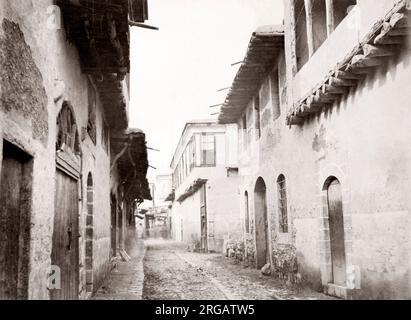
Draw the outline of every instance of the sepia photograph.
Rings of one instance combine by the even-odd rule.
[[[88,300],[94,302],[133,301],[134,308],[149,310],[149,316],[159,319],[190,319],[263,318],[263,307],[286,301],[332,304],[340,301],[411,300],[411,0],[0,0],[0,301]]]

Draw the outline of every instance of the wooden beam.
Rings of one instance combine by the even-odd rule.
[[[320,111],[326,105],[322,103],[318,103],[314,101],[314,97],[313,96],[309,96],[311,97],[307,98],[306,102],[309,108],[315,111],[316,112]]]
[[[398,16],[394,15],[391,19],[390,22],[384,22],[382,26],[382,29],[380,33],[380,37],[390,36],[403,36],[408,35],[410,31],[410,27],[408,24],[408,20],[403,17],[401,16],[403,15]]]
[[[381,34],[375,38],[374,43],[376,45],[400,45],[404,43],[404,41],[405,37],[390,37],[386,34],[382,34],[384,33]]]
[[[142,23],[135,22],[131,20],[128,21],[130,22],[128,22],[130,26],[132,26],[148,29],[155,30],[159,30],[159,28],[154,26],[149,25]]]
[[[355,74],[348,72],[340,70],[338,70],[334,73],[334,77],[331,77],[330,80],[330,84],[332,84],[331,81],[340,81],[344,83],[343,79],[344,80],[362,80],[363,78],[361,75]],[[354,82],[347,81],[346,84],[353,83]],[[349,86],[351,85],[346,85]]]
[[[355,55],[351,61],[351,65],[350,68],[371,68],[379,66],[383,64],[384,62],[383,60],[375,58],[368,58],[364,56],[366,55]]]
[[[329,104],[329,103],[333,103],[341,98],[341,96],[339,95],[328,93],[321,92],[323,91],[319,89],[314,97],[314,102]]]
[[[326,0],[326,11],[327,29],[327,33],[329,37],[333,31],[334,32],[335,27],[334,10],[334,0]]]
[[[298,113],[300,114],[297,116],[301,116],[304,117],[309,115],[314,112],[312,111],[306,103],[302,103],[299,107]]]
[[[292,116],[287,120],[287,124],[290,125],[302,125],[304,122],[304,118],[297,116]]]
[[[411,28],[397,28],[390,30],[388,33],[388,35],[392,37],[401,36],[407,36],[411,34]]]
[[[394,27],[401,28],[406,28],[410,27],[410,25],[408,19],[405,14],[401,13],[396,13],[391,16],[389,24],[394,28]]]
[[[290,0],[287,4],[289,7],[290,16],[288,18],[290,19],[289,23],[291,32],[289,34],[289,41],[290,51],[289,53],[291,60],[290,70],[293,76],[298,72],[297,62],[296,47],[296,19],[295,4],[296,0]],[[287,54],[288,54],[288,50],[286,50]]]
[[[381,46],[376,46],[369,44],[365,44],[361,47],[363,48],[364,56],[367,58],[386,57],[393,56],[394,54],[394,52],[393,51]]]
[[[360,75],[365,76],[367,76],[375,71],[375,67],[364,67],[362,68],[353,68],[349,69],[349,72]],[[347,67],[350,68],[350,66]]]
[[[327,94],[331,94],[344,95],[348,93],[347,87],[338,87],[326,84],[322,86],[322,92]]]
[[[118,160],[121,158],[130,146],[130,144],[126,144],[128,145],[125,145],[121,151],[117,154],[113,160],[110,170],[110,172],[112,172],[116,165]]]
[[[307,36],[307,40],[309,55],[309,57],[312,57],[315,52],[314,42],[313,25],[313,16],[312,12],[313,8],[313,0],[304,0],[305,8],[306,12],[306,16]]]

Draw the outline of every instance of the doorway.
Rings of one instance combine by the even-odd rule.
[[[200,204],[201,232],[200,249],[202,253],[207,253],[208,251],[208,237],[207,220],[207,216],[206,195],[206,186],[205,184],[201,187],[200,192]]]
[[[1,166],[0,189],[0,300],[28,299],[28,277],[30,226],[30,217],[31,205],[30,205],[31,193],[32,158],[21,150],[7,141],[3,141],[3,158]]]
[[[116,198],[112,193],[111,198],[111,257],[116,257],[117,253],[116,246],[117,248],[117,243],[116,239],[117,235],[117,202]]]
[[[52,266],[60,268],[60,280],[59,285],[50,289],[50,298],[54,300],[77,300],[79,297],[79,196],[80,164],[81,151],[78,132],[72,105],[67,101],[65,101],[57,118],[56,161],[54,226],[52,242],[51,262]]]
[[[250,227],[249,210],[249,200],[248,193],[246,190],[244,197],[244,202],[245,220],[245,233],[248,234],[250,233]]]
[[[60,268],[61,280],[61,289],[51,289],[51,298],[54,300],[74,300],[78,299],[79,276],[79,240],[78,201],[79,203],[77,181],[68,175],[57,169],[56,176],[55,213],[54,221],[53,244],[51,259],[52,265]]]
[[[268,238],[269,240],[268,233],[267,204],[266,201],[266,185],[263,179],[260,177],[256,183],[254,194],[255,210],[255,222],[256,244],[256,268],[261,269],[269,260],[268,255],[269,251]]]
[[[86,228],[86,236],[85,255],[86,277],[86,291],[92,294],[93,290],[94,279],[93,270],[93,256],[94,234],[93,223],[94,205],[94,201],[93,178],[90,172],[87,181],[87,205]]]
[[[118,212],[117,216],[118,226],[117,231],[118,235],[117,239],[118,243],[118,250],[119,252],[124,249],[125,240],[124,236],[123,221],[124,217],[123,214],[123,210],[121,206],[118,206]]]
[[[330,182],[327,189],[328,212],[329,216],[330,236],[331,255],[332,267],[332,274],[333,284],[341,286],[346,286],[346,258],[344,224],[342,198],[342,192],[341,185],[338,179],[334,178]]]

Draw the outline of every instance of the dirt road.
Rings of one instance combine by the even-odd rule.
[[[231,260],[223,257],[219,254],[200,254],[188,252],[185,246],[178,243],[161,240],[146,240],[146,254],[144,260],[144,276],[143,299],[154,300],[167,299],[176,300],[302,300],[332,299],[327,296],[307,289],[287,287],[275,278],[262,276],[260,272],[251,268],[245,268]]]

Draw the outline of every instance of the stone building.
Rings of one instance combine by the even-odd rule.
[[[239,210],[237,189],[239,180],[237,162],[237,125],[219,125],[212,119],[211,121],[194,121],[186,124],[175,152],[170,166],[173,172],[173,182],[174,194],[167,199],[174,199],[171,213],[173,235],[175,240],[185,242],[201,252],[222,252],[225,241],[241,237],[241,226],[239,218]]]
[[[410,261],[410,217],[411,157],[409,125],[410,92],[408,88],[411,77],[409,42],[409,1],[401,0],[372,1],[368,0],[349,1],[341,0],[286,0],[285,5],[284,33],[277,27],[260,29],[253,35],[247,55],[219,116],[220,124],[235,123],[239,125],[239,138],[242,216],[255,250],[256,267],[269,261],[273,273],[293,281],[303,281],[328,294],[345,298],[374,298],[391,299],[411,297]],[[243,147],[252,150],[243,156]],[[283,50],[278,47],[284,38]]]
[[[157,175],[155,181],[155,194],[154,196],[155,206],[158,206],[163,207],[168,206],[170,201],[167,199],[172,189],[172,174],[160,174],[162,175]]]
[[[277,209],[274,205],[274,196],[276,196],[277,180],[283,180],[281,169],[276,167],[283,154],[275,152],[275,146],[279,143],[281,130],[283,130],[287,105],[287,94],[284,43],[284,26],[265,26],[257,29],[252,35],[244,61],[236,76],[219,117],[219,123],[236,123],[238,127],[238,162],[240,181],[239,185],[240,195],[239,200],[242,213],[242,222],[244,233],[245,249],[244,256],[245,260],[260,269],[269,262],[273,266],[273,255],[286,256],[291,268],[293,255],[288,252],[293,248],[291,236],[289,231],[287,206],[283,207],[281,221],[277,218]]]
[[[143,214],[138,216],[144,220],[142,224],[144,228],[143,232],[146,238],[156,238],[171,239],[171,202],[168,198],[172,189],[172,174],[161,174],[156,176],[154,183],[150,183],[151,194],[153,201],[145,209]]]
[[[58,1],[46,0],[0,0],[0,266],[0,299],[74,299],[90,297],[98,288],[114,263],[117,252],[124,249],[127,227],[133,225],[135,203],[150,197],[146,175],[148,165],[145,135],[141,131],[128,129],[129,73],[129,20],[143,23],[147,16],[146,0],[119,0],[101,3],[86,1]]]

